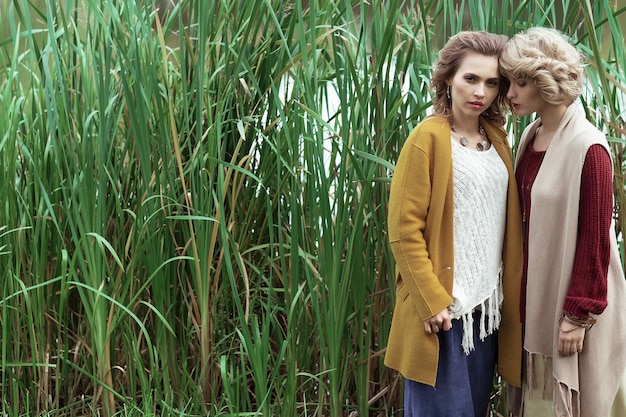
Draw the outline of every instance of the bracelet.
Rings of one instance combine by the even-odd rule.
[[[569,330],[562,330],[565,332],[570,332],[578,328],[585,328],[587,331],[592,328],[595,323],[596,323],[596,319],[590,317],[588,318],[580,318],[571,314],[565,311],[559,319],[558,323],[560,328],[560,325],[564,318],[576,327]]]

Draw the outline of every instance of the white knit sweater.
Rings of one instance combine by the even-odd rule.
[[[465,147],[453,140],[452,152],[454,192],[454,254],[455,258],[453,294],[453,302],[450,307],[451,317],[462,319],[464,328],[462,346],[467,355],[474,349],[473,314],[475,310],[481,311],[480,332],[479,336],[481,340],[496,330],[500,323],[500,307],[503,299],[501,282],[502,270],[502,253],[506,215],[508,173],[505,165],[494,148],[481,152]]]

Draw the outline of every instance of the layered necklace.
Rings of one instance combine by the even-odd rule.
[[[488,150],[491,146],[491,144],[487,138],[485,130],[482,125],[479,125],[479,129],[478,132],[481,137],[481,141],[475,144],[475,146],[478,151],[484,151]],[[455,127],[454,123],[451,124],[451,129],[456,135],[460,136],[459,140],[462,146],[466,147],[471,143],[466,136],[462,136],[458,133]]]

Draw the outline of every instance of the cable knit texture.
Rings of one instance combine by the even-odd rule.
[[[454,191],[454,248],[455,264],[453,294],[453,302],[450,307],[452,317],[462,319],[464,327],[462,345],[465,353],[469,354],[474,348],[473,319],[473,311],[477,309],[481,311],[480,336],[481,341],[500,326],[500,306],[502,302],[502,251],[506,218],[506,202],[508,175],[506,167],[493,147],[485,152],[478,152],[464,147],[453,140],[452,152]]]
[[[582,173],[578,242],[572,275],[572,281],[564,303],[564,310],[578,317],[585,318],[592,314],[601,314],[607,306],[607,278],[610,255],[610,240],[609,231],[611,227],[613,199],[612,188],[612,166],[610,156],[601,145],[592,145],[587,153]]]

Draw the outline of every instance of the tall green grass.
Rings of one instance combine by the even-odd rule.
[[[606,130],[613,143],[618,201],[625,207],[623,167],[625,67],[622,28],[624,9],[616,10],[611,1],[587,2],[383,0],[240,1],[200,0],[175,4],[136,0],[3,1],[0,34],[0,197],[0,386],[3,415],[141,415],[390,416],[402,413],[402,379],[382,365],[394,299],[393,260],[385,237],[388,186],[398,152],[410,129],[430,111],[429,72],[439,47],[449,35],[463,29],[482,29],[510,35],[533,24],[556,27],[573,36],[588,55],[589,92],[583,97],[590,118]],[[518,137],[524,121],[510,121],[511,139]],[[494,415],[505,412],[499,396],[494,401]],[[619,209],[620,232],[626,220]]]

